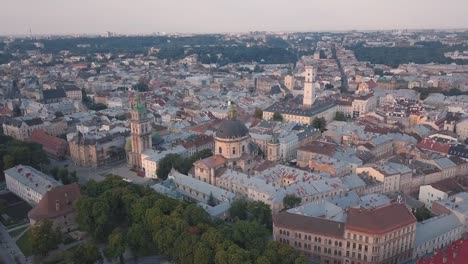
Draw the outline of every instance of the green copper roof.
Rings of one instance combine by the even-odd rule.
[[[142,104],[140,94],[141,93],[137,92],[137,99],[136,110],[139,112],[146,112],[146,108],[144,104]]]

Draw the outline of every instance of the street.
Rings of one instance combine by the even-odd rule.
[[[150,179],[137,176],[136,172],[131,171],[126,165],[125,161],[115,164],[103,166],[104,167],[96,168],[82,167],[74,165],[70,160],[60,161],[50,159],[51,163],[50,162],[49,168],[57,167],[62,168],[67,168],[69,172],[76,171],[79,179],[79,184],[85,184],[92,179],[96,181],[101,181],[105,179],[106,175],[112,174],[124,178],[131,180],[134,184],[145,185],[151,184],[154,182]]]
[[[24,256],[18,247],[16,243],[16,239],[11,237],[7,232],[26,226],[24,225],[13,228],[9,230],[0,223],[0,260],[3,260],[7,264],[12,264],[16,263],[15,258],[16,257],[18,261],[19,259],[19,263],[31,263],[31,259]]]

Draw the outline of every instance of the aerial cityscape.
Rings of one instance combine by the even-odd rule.
[[[272,264],[468,264],[468,16],[468,2],[450,0],[445,3],[415,0],[402,11],[398,1],[378,4],[368,0],[339,1],[298,1],[297,5],[284,6],[260,0],[231,3],[208,0],[159,3],[152,1],[131,2],[102,0],[92,9],[88,3],[43,0],[26,7],[19,1],[0,4],[7,10],[0,20],[0,264],[58,263],[91,264],[97,263]],[[74,14],[84,14],[82,23],[75,21]],[[348,12],[353,5],[361,12]],[[18,15],[24,6],[24,19]]]

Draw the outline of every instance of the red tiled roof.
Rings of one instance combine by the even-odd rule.
[[[378,86],[376,82],[372,79],[366,82],[368,85],[369,89],[373,89],[377,87]]]
[[[447,263],[454,264],[464,264],[468,263],[468,242],[462,239],[454,242],[446,249],[440,252],[436,253],[433,257],[420,259],[417,264],[449,264]],[[444,260],[445,257],[445,262]]]
[[[44,150],[45,151],[51,154],[59,156],[61,155],[65,155],[68,147],[68,142],[62,139],[48,134],[43,131],[38,129],[39,130],[34,130],[32,134],[30,139],[34,142],[42,145]]]
[[[29,218],[37,221],[39,220],[53,218],[70,213],[74,210],[74,205],[77,200],[81,197],[79,185],[77,183],[67,184],[69,185],[60,186],[48,191],[43,197],[37,205],[33,209],[29,211],[28,216]]]
[[[450,147],[450,145],[448,144],[441,143],[431,139],[428,138],[424,139],[415,145],[419,148],[428,150],[441,153],[448,154]]]
[[[353,208],[349,208],[347,220],[346,228],[352,230],[372,234],[383,234],[408,225],[416,223],[416,219],[410,211],[406,207],[404,204],[391,204],[386,206],[371,209]]]
[[[226,163],[226,159],[221,155],[214,155],[196,162],[196,164],[202,164],[209,168],[216,168],[221,166],[225,164]]]
[[[310,152],[327,156],[332,156],[335,152],[337,148],[335,144],[327,142],[319,141],[318,141],[311,142],[313,143],[298,148],[298,151]]]

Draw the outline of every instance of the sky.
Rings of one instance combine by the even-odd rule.
[[[103,34],[108,31],[124,34],[144,34],[157,32],[214,33],[260,31],[330,31],[353,30],[410,29],[427,29],[468,28],[468,0],[300,0],[0,0],[0,35],[20,35],[29,34],[30,27],[33,34]]]

